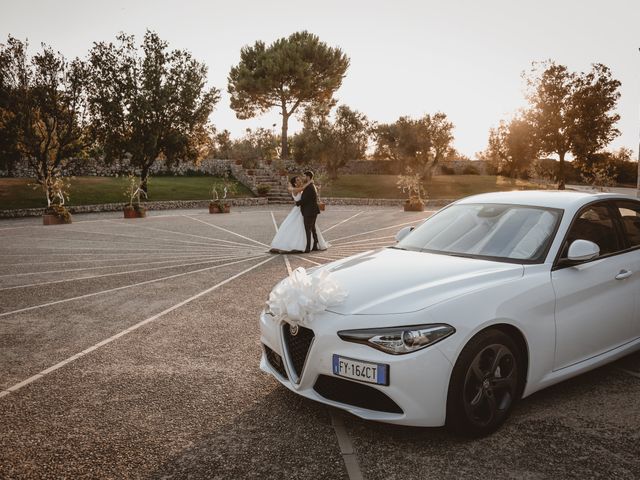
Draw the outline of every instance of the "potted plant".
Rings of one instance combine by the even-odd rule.
[[[68,224],[72,223],[72,218],[67,208],[63,206],[54,204],[46,208],[43,217],[43,225],[49,225]]]
[[[47,207],[44,212],[43,217],[43,225],[49,225],[68,224],[73,222],[69,210],[64,206],[65,202],[69,197],[68,193],[70,185],[70,181],[59,176],[52,176],[46,180],[45,185],[36,185],[36,188],[41,187],[45,192],[47,199]]]
[[[226,171],[222,178],[222,183],[218,184],[214,183],[211,190],[212,196],[212,200],[209,205],[209,214],[226,213],[230,213],[230,205],[227,199],[227,196],[235,192],[235,184],[229,180],[229,175]],[[222,193],[222,197],[220,197],[219,188]]]
[[[267,196],[271,188],[269,184],[267,184],[262,183],[257,185],[257,191],[259,196]]]
[[[147,193],[141,188],[135,175],[129,174],[127,185],[124,195],[129,199],[129,204],[124,207],[124,218],[142,218],[146,217],[146,210],[140,203],[141,195],[147,200]]]
[[[407,167],[405,175],[399,175],[398,177],[397,186],[403,193],[408,194],[409,198],[404,205],[404,211],[424,211],[424,204],[423,197],[426,197],[426,193],[423,187],[421,176],[417,173],[414,174],[411,168]]]

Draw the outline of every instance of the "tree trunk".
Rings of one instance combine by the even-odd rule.
[[[148,184],[149,168],[150,167],[146,166],[142,168],[140,176],[140,189],[146,194],[148,194]]]
[[[565,162],[565,152],[561,152],[560,154],[559,152],[559,162],[558,183],[558,187],[556,187],[560,190],[564,190],[565,188],[565,174],[564,170]]]
[[[282,106],[282,119],[281,142],[281,151],[280,158],[284,160],[289,159],[288,136],[288,122],[289,114],[286,109],[286,106]]]

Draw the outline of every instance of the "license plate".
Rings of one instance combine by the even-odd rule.
[[[334,354],[332,361],[334,375],[380,385],[389,385],[389,366],[385,364],[380,364],[362,361],[341,356]]]

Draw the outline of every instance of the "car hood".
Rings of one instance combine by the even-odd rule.
[[[328,311],[343,315],[379,315],[414,312],[469,292],[521,278],[524,272],[523,265],[436,254],[407,251],[386,248],[361,254],[320,267],[313,272],[314,275],[323,270],[330,272],[332,277],[349,295],[341,304],[328,307]]]

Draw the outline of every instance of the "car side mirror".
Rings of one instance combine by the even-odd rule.
[[[395,237],[396,241],[400,241],[407,236],[410,232],[414,230],[415,227],[411,226],[408,226],[403,228],[397,233]]]
[[[597,257],[600,253],[600,249],[598,245],[593,242],[586,240],[579,239],[572,242],[569,248],[567,256],[568,260],[575,262],[590,260]]]

